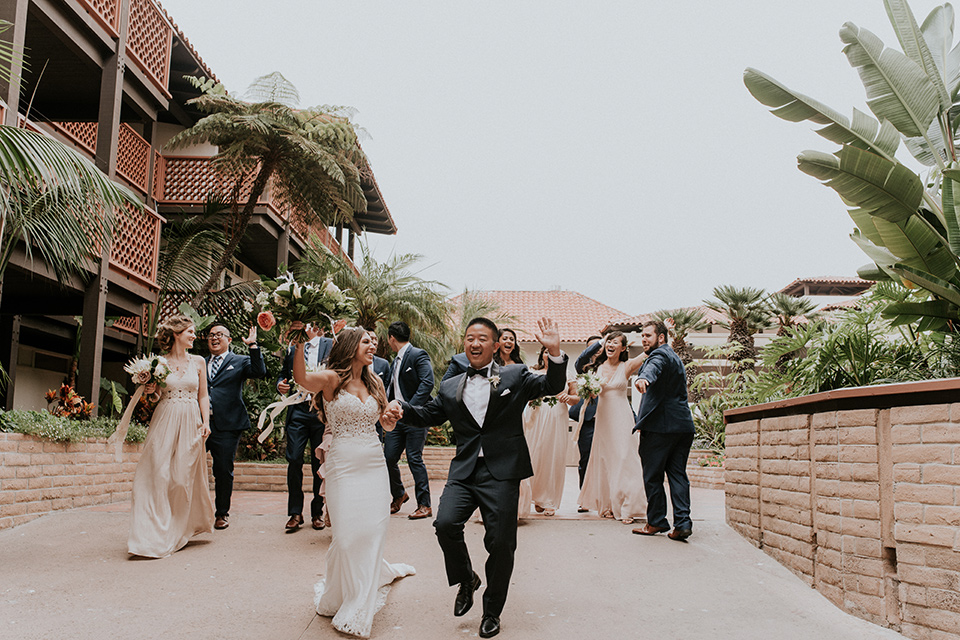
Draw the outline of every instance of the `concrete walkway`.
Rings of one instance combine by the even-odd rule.
[[[322,639],[345,638],[312,611],[313,585],[322,571],[331,532],[305,528],[293,534],[284,534],[286,495],[281,493],[243,492],[236,494],[230,529],[201,536],[169,559],[132,561],[125,552],[130,512],[127,504],[87,508],[53,514],[0,533],[0,638],[24,640],[200,639]],[[502,619],[501,639],[561,638],[794,640],[891,639],[904,636],[847,615],[724,525],[722,491],[693,489],[694,535],[687,544],[632,535],[627,525],[576,514],[576,478],[571,468],[563,508],[556,518],[535,517],[521,524],[513,586]],[[423,640],[476,637],[481,613],[480,600],[464,618],[452,617],[455,589],[446,586],[441,556],[430,521],[410,521],[405,517],[413,508],[408,501],[401,516],[393,517],[387,543],[387,560],[413,564],[419,573],[398,582],[374,622],[372,638]],[[483,567],[482,525],[469,523],[466,531],[476,567]],[[443,486],[434,482],[434,503]]]

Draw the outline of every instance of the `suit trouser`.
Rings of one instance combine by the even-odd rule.
[[[233,486],[234,464],[237,448],[243,431],[213,431],[207,439],[206,448],[211,453],[213,461],[212,467],[215,483],[215,517],[224,517],[229,515]]]
[[[678,529],[692,529],[692,521],[690,517],[690,486],[686,471],[687,462],[695,433],[662,433],[640,430],[639,454],[642,462],[644,483],[647,500],[647,522],[651,527],[668,528],[669,523],[666,517],[666,496],[663,484],[665,472],[670,488],[674,527]]]
[[[586,470],[589,460],[595,428],[595,419],[585,420],[581,426],[577,442],[580,456],[578,465],[579,481],[579,487],[582,488]]]
[[[304,502],[303,477],[304,451],[309,441],[311,448],[311,460],[313,496],[310,506],[311,518],[322,518],[323,498],[320,494],[322,479],[317,475],[320,464],[315,452],[322,442],[325,427],[309,409],[299,404],[288,409],[288,420],[286,426],[286,436],[287,440],[285,457],[288,462],[287,475],[288,497],[288,516],[302,515]]]
[[[474,573],[464,538],[464,524],[479,506],[485,530],[484,543],[488,556],[485,568],[487,586],[483,596],[483,612],[487,615],[499,616],[504,606],[514,564],[514,556],[517,545],[517,524],[520,479],[497,480],[490,473],[483,458],[479,458],[473,473],[467,480],[448,480],[440,500],[437,517],[434,522],[439,543],[443,551],[448,582],[451,586],[471,581]]]
[[[422,454],[426,438],[427,428],[398,423],[392,431],[387,431],[384,436],[384,454],[388,470],[391,494],[395,500],[405,493],[398,464],[402,453],[406,451],[407,463],[414,480],[417,505],[430,507],[431,503],[428,474],[422,458]]]

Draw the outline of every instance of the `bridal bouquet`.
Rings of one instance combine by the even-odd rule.
[[[149,355],[134,359],[129,362],[123,367],[126,372],[130,374],[135,384],[142,385],[153,383],[162,387],[166,387],[166,379],[171,372],[165,357],[152,354]]]
[[[349,314],[352,310],[351,300],[328,278],[323,284],[298,283],[289,272],[274,280],[263,278],[261,284],[264,290],[257,295],[256,303],[261,309],[257,316],[258,326],[265,331],[270,331],[276,324],[286,328],[294,321],[317,324],[319,320],[325,319],[332,324],[334,319]],[[297,341],[305,341],[309,339],[304,328],[290,331],[288,338]]]
[[[597,376],[595,372],[588,371],[581,374],[576,377],[576,384],[577,394],[581,399],[586,400],[599,395],[602,389],[601,379]]]

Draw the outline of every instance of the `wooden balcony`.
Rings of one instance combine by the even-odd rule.
[[[162,217],[147,206],[141,213],[128,208],[116,213],[113,242],[110,250],[109,267],[114,272],[120,274],[153,292],[157,290],[157,273]],[[120,134],[120,150],[118,156],[118,173],[126,183],[143,196],[147,195],[149,169],[150,145],[127,124],[122,124]],[[63,137],[92,160],[95,153],[97,130],[97,124],[73,122],[48,123],[50,130],[20,116],[20,126],[53,137]]]
[[[131,0],[127,26],[126,54],[162,93],[170,98],[169,86],[170,64],[173,36],[173,29],[163,12],[153,0]],[[118,38],[120,29],[120,0],[75,0],[79,5],[90,15],[114,38]]]
[[[154,184],[155,190],[153,196],[159,205],[202,205],[210,193],[226,194],[233,186],[214,170],[210,157],[186,156],[162,156],[158,155]],[[352,262],[327,227],[321,224],[308,225],[304,223],[301,216],[294,215],[290,209],[279,206],[272,197],[269,186],[258,202],[282,223],[289,222],[291,230],[304,245],[310,236],[316,236],[328,249],[344,258],[352,265]],[[249,176],[241,189],[239,196],[241,201],[245,202],[249,194],[253,176]]]

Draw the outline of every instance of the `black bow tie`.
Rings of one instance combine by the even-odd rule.
[[[473,376],[478,375],[485,378],[488,376],[488,368],[486,367],[480,369],[476,369],[472,367],[468,367],[467,374],[469,378]]]

